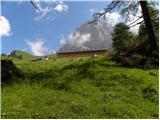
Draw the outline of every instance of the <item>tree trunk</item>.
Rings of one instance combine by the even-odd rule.
[[[150,46],[150,53],[151,55],[154,51],[158,51],[158,47],[155,35],[153,29],[152,22],[151,24],[151,19],[149,13],[149,11],[147,5],[147,1],[140,1],[140,4],[142,11],[143,16],[146,29],[148,36],[148,38]]]

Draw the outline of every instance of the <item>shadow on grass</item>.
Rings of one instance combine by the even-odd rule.
[[[97,67],[99,66],[103,66],[105,70],[106,69],[112,67],[122,67],[117,64],[104,57],[104,58],[99,59],[88,58],[90,59],[81,60],[78,62],[72,62],[69,64],[65,65],[61,67],[55,67],[48,69],[47,68],[43,70],[35,71],[31,71],[23,72],[23,77],[19,77],[19,79],[17,79],[17,83],[24,82],[31,83],[44,81],[44,87],[53,88],[60,90],[69,90],[70,88],[70,83],[73,81],[79,81],[83,79],[90,79],[95,81],[98,79],[100,79],[105,80],[103,76],[106,74],[106,73],[99,78],[97,78],[97,74],[99,74],[98,70],[97,72]],[[110,73],[110,72],[107,74],[110,74],[110,78],[111,80],[113,79],[122,80],[119,82],[125,83],[126,79],[127,79],[131,76],[127,76],[124,74],[118,74]],[[131,83],[135,82],[139,83],[135,78]],[[19,80],[20,78],[20,82]]]
[[[4,59],[2,60],[1,61],[1,79],[2,87],[5,85],[10,85],[14,79],[23,78],[24,77],[22,71],[16,67],[16,65],[10,60]]]

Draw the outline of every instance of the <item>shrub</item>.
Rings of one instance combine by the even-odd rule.
[[[1,60],[1,80],[2,84],[7,83],[9,83],[13,78],[21,76],[23,74],[19,71],[21,70],[18,70],[14,63],[10,60],[3,59],[5,60]]]
[[[117,53],[115,53],[111,55],[111,59],[115,61],[121,65],[128,67],[133,67],[148,68],[154,68],[159,66],[158,59],[159,58],[152,57],[148,57],[144,55],[136,53],[135,53],[128,55],[127,54],[125,55]]]

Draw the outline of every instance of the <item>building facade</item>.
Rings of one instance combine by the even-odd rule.
[[[57,56],[60,58],[66,58],[81,57],[91,57],[100,56],[98,55],[103,56],[107,55],[108,51],[107,53],[107,50],[86,50],[88,51],[83,51],[69,52],[61,52],[57,53]]]

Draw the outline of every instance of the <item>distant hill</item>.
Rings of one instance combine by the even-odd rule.
[[[9,55],[9,56],[5,54],[1,54],[1,59],[10,59],[16,62],[17,60],[17,62],[22,61],[27,61],[36,60],[36,59],[48,57],[48,58],[54,60],[52,59],[56,59],[57,55],[56,57],[56,54],[54,54],[43,56],[36,56],[21,50],[15,50],[10,53],[13,53]],[[20,58],[16,56],[22,56]],[[14,56],[13,54],[14,52]]]
[[[39,57],[40,56],[36,56],[31,54],[24,51],[19,50],[15,50],[15,53],[18,55],[22,55],[22,59],[25,60],[31,60]]]
[[[22,56],[22,58],[21,59],[15,58],[17,57],[12,56],[8,55],[10,56],[5,55],[1,55],[1,59],[11,59],[15,61],[29,61],[33,59],[39,58],[39,56],[35,56],[24,51],[20,50],[15,50],[11,52],[16,52],[14,53],[18,56]]]

